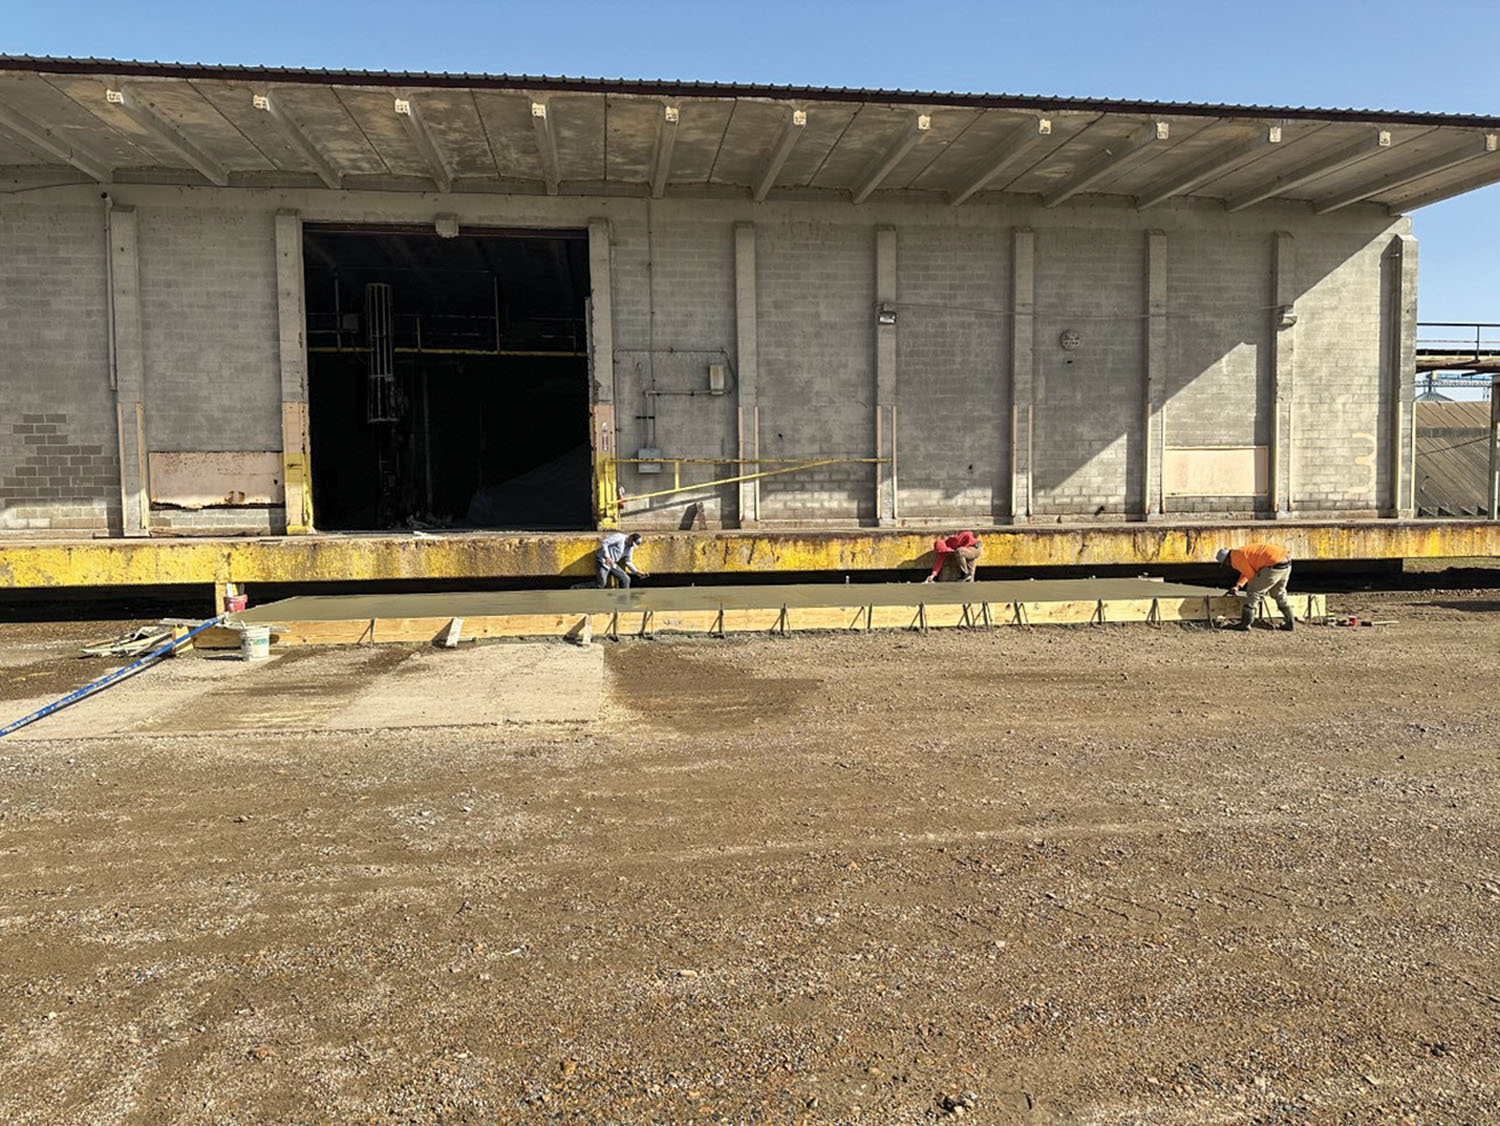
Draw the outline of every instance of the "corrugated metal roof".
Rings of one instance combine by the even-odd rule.
[[[305,68],[17,55],[0,55],[0,69],[52,74],[77,74],[142,77],[393,86],[452,87],[706,97],[798,99],[810,101],[869,102],[1009,109],[1043,109],[1192,116],[1314,120],[1500,128],[1500,116],[1347,108],[1298,107],[981,93],[647,79]]]
[[[1415,404],[1417,509],[1419,515],[1431,517],[1480,516],[1487,510],[1488,499],[1490,403],[1481,401],[1419,401]]]

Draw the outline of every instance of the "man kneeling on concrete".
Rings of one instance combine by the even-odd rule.
[[[634,549],[642,540],[641,533],[614,533],[603,540],[596,555],[597,575],[597,588],[606,588],[611,575],[617,580],[620,587],[628,589],[631,585],[631,575],[641,579],[648,577],[634,566],[632,559]]]
[[[1258,543],[1232,549],[1219,549],[1216,554],[1217,562],[1238,572],[1239,580],[1226,592],[1231,595],[1245,595],[1246,599],[1240,622],[1226,628],[1249,631],[1257,615],[1264,596],[1269,595],[1281,611],[1285,623],[1280,628],[1286,631],[1294,630],[1294,613],[1286,594],[1291,568],[1290,553],[1281,545]]]
[[[981,542],[972,531],[964,531],[946,538],[934,541],[935,562],[931,572],[923,582],[937,581],[947,562],[953,561],[958,573],[955,577],[968,582],[975,581],[976,563],[981,551]]]

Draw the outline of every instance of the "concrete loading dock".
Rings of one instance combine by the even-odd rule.
[[[476,578],[593,577],[597,535],[469,533],[444,535],[318,535],[266,538],[159,538],[123,541],[56,541],[0,544],[0,578],[12,589],[197,586],[205,596],[229,583],[248,586],[255,602],[257,584],[347,583],[362,580],[440,582],[457,588]],[[1473,521],[1371,521],[1288,523],[1271,528],[1251,523],[1174,526],[1155,524],[985,529],[982,568],[1097,568],[1125,563],[1142,569],[1211,564],[1215,547],[1267,538],[1286,544],[1298,560],[1403,560],[1500,555],[1500,525]],[[648,572],[661,575],[765,575],[794,572],[912,571],[932,565],[931,534],[897,529],[798,531],[723,531],[652,533],[638,555]]]
[[[1500,179],[1496,119],[1417,114],[509,77],[282,71],[99,61],[0,58],[0,323],[17,359],[0,378],[16,411],[0,442],[0,569],[57,584],[254,581],[293,567],[306,580],[556,574],[559,557],[534,530],[699,529],[700,541],[672,540],[685,572],[737,555],[746,535],[811,571],[857,568],[868,555],[910,557],[903,535],[959,526],[1055,530],[1087,542],[1078,562],[1152,564],[1157,547],[1205,519],[1243,525],[1271,516],[1304,559],[1473,554],[1474,532],[1393,522],[1413,514],[1412,433],[1416,258],[1406,210]],[[306,549],[281,548],[320,528],[396,533],[413,527],[467,530],[463,546],[310,538]],[[1008,552],[1016,565],[1056,554],[1056,539]],[[215,564],[167,537],[227,537],[206,546]],[[366,298],[391,288],[389,332]]]

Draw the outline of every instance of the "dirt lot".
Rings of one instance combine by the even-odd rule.
[[[1500,812],[1500,591],[1342,596],[1342,607],[1398,620],[1390,627],[1240,634],[1138,627],[555,646],[547,676],[580,685],[585,713],[518,712],[503,701],[528,687],[526,651],[481,655],[450,681],[429,663],[465,655],[410,651],[314,656],[256,671],[189,657],[112,690],[97,731],[117,712],[135,717],[123,732],[0,742],[0,1120],[10,1123],[642,1122],[1105,1123],[1487,1122],[1500,1117]],[[55,666],[78,645],[38,626],[0,626],[0,694],[6,719],[22,700],[98,673],[100,664]],[[360,705],[354,682],[384,700],[379,729],[316,724],[324,692],[344,717]],[[259,695],[255,724],[235,719]]]

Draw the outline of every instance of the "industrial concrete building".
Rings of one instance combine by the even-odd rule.
[[[579,560],[525,547],[537,532],[686,528],[657,566],[753,568],[759,537],[865,529],[793,560],[842,568],[905,564],[927,528],[1015,526],[1009,561],[1127,561],[1191,553],[1191,540],[1141,539],[1140,529],[1279,519],[1306,552],[1334,550],[1307,523],[1338,521],[1346,554],[1435,554],[1431,528],[1413,552],[1413,386],[1417,256],[1407,211],[1500,179],[1499,119],[1416,114],[632,81],[277,70],[0,57],[0,545],[12,582],[158,581],[223,571],[223,551],[173,570],[141,544],[248,535],[282,561],[266,575],[324,577],[329,569],[402,576],[571,569]],[[412,529],[490,532],[465,558],[405,543],[399,562],[339,554],[338,533],[405,535]],[[91,541],[91,553],[24,555],[57,540]],[[1061,527],[1070,539],[1040,554],[1020,545]]]

